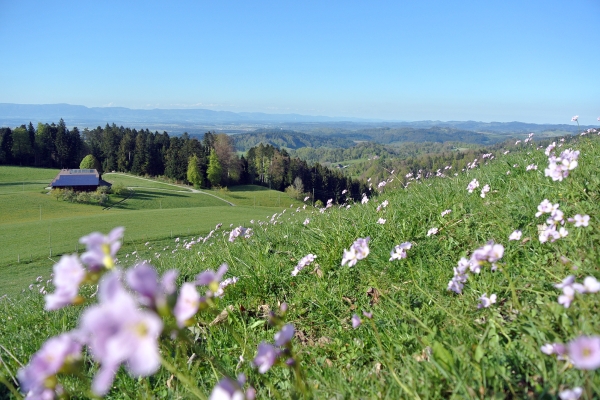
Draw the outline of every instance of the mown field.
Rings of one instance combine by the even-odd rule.
[[[0,277],[0,294],[15,294],[28,286],[32,279],[50,268],[57,257],[66,252],[82,251],[78,242],[81,236],[94,230],[104,231],[117,225],[127,226],[126,246],[134,249],[146,241],[165,239],[183,235],[189,236],[208,233],[218,223],[242,225],[253,219],[263,218],[273,213],[273,207],[283,202],[288,206],[293,203],[297,207],[301,202],[289,199],[287,195],[256,186],[237,187],[231,191],[203,190],[203,193],[192,193],[189,188],[175,186],[156,181],[115,174],[107,174],[103,177],[112,183],[133,187],[131,195],[111,196],[110,210],[98,205],[74,203],[58,200],[45,189],[58,171],[30,168],[0,167]]]

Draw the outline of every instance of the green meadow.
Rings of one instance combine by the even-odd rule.
[[[199,193],[193,193],[189,187],[172,185],[154,180],[116,174],[107,174],[102,177],[112,183],[132,187],[131,193],[121,196],[111,195],[111,200],[107,207],[91,204],[73,203],[57,199],[45,189],[59,171],[43,169],[11,167],[0,167],[0,271],[3,278],[0,282],[0,294],[15,294],[28,286],[32,279],[48,270],[62,253],[81,252],[79,238],[93,231],[106,231],[116,226],[126,226],[125,246],[134,249],[148,240],[158,240],[184,235],[188,236],[206,234],[218,223],[240,225],[247,225],[251,219],[263,218],[274,213],[274,207],[283,202],[288,206],[293,203],[296,207],[302,204],[282,193],[255,186],[237,187],[232,191],[216,190],[203,190]]]
[[[455,176],[410,182],[407,189],[393,181],[365,204],[296,212],[283,204],[272,220],[273,208],[229,207],[123,210],[87,217],[92,223],[65,221],[52,240],[61,236],[73,238],[66,245],[73,247],[78,236],[97,229],[105,233],[115,226],[126,225],[124,248],[117,254],[123,268],[130,268],[136,259],[149,259],[160,274],[172,269],[178,269],[177,285],[193,281],[198,273],[228,263],[229,271],[220,279],[238,277],[238,281],[224,289],[224,297],[205,304],[180,330],[169,313],[161,316],[168,327],[158,341],[161,367],[149,377],[132,377],[121,367],[106,398],[208,398],[220,379],[246,375],[243,391],[253,386],[258,398],[371,399],[556,399],[562,391],[580,387],[583,399],[595,399],[600,391],[600,375],[595,371],[600,359],[600,350],[590,346],[579,353],[573,343],[582,338],[600,341],[600,292],[573,293],[569,308],[557,301],[563,291],[554,286],[571,275],[579,284],[589,277],[600,278],[600,177],[596,174],[600,160],[599,136],[585,136],[555,149],[557,155],[569,146],[581,151],[577,166],[560,182],[543,175],[549,159],[535,144],[511,146],[494,154],[495,159]],[[44,298],[40,290],[54,291],[46,284],[52,264],[47,262],[40,282],[29,281],[33,289],[1,299],[4,317],[0,332],[5,368],[0,377],[10,385],[11,377],[48,338],[77,327],[79,314],[95,302],[94,286],[84,286],[80,293],[89,300],[82,306],[70,306],[57,311],[43,311]],[[478,274],[470,271],[460,294],[447,289],[460,259],[471,255],[491,240],[504,249],[495,267],[484,261]],[[276,364],[260,373],[254,364],[259,344],[272,343],[283,323],[293,324],[295,333]],[[78,377],[61,373],[57,376],[65,392],[76,398],[90,397],[90,381],[99,370],[87,350]],[[223,221],[224,226],[209,240],[185,247],[195,233],[176,230],[146,244],[144,227],[165,231],[195,219],[200,227]],[[544,198],[564,212],[563,237],[542,243],[539,234],[548,215],[535,216]],[[255,217],[252,236],[229,242],[227,215],[241,223]],[[344,254],[358,238],[369,238],[368,249],[354,266],[341,266]],[[567,344],[567,359],[543,353],[541,349],[553,343]],[[227,193],[223,198],[253,201],[253,190]],[[394,247],[410,241],[405,258],[389,260]],[[302,258],[312,253],[316,259],[293,277],[292,272]],[[577,226],[571,218],[578,214],[590,216],[588,226]],[[21,224],[23,235],[43,228]],[[471,194],[466,188],[475,178],[481,185]],[[482,299],[494,295],[496,301],[482,308]],[[517,241],[508,238],[517,229],[523,233]],[[18,233],[6,247],[18,246]],[[597,366],[586,369],[582,357]],[[490,185],[490,191],[481,197],[483,186]],[[536,165],[538,170],[527,170],[527,165]],[[2,278],[18,273],[14,268]],[[282,316],[281,304],[288,305]]]

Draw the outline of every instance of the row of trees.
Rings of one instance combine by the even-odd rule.
[[[234,149],[232,138],[225,134],[206,133],[202,139],[192,138],[186,133],[179,137],[169,136],[167,132],[160,133],[108,125],[91,129],[68,129],[62,119],[58,124],[38,124],[36,130],[31,123],[14,129],[0,128],[0,164],[60,168],[97,168],[101,172],[115,171],[152,176],[164,176],[171,179],[191,183],[198,187],[229,186],[239,184],[257,184],[281,191],[291,187],[298,193],[314,193],[315,199],[325,201],[331,198],[342,201],[341,192],[346,188],[356,199],[367,190],[366,186],[345,176],[339,171],[330,170],[317,163],[310,165],[305,161],[292,157],[284,150],[280,150],[273,146],[261,144],[249,150],[246,157],[237,155]]]

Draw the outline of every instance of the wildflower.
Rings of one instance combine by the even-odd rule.
[[[496,303],[496,298],[497,298],[496,294],[492,294],[488,299],[486,292],[479,298],[480,302],[480,305],[479,303],[478,308],[487,308],[492,304]]]
[[[228,286],[236,283],[240,279],[237,277],[231,277],[233,278],[228,278],[220,282],[218,290],[215,292],[215,296],[221,298],[224,296],[224,289]]]
[[[583,370],[594,370],[600,367],[600,337],[596,336],[581,336],[568,343],[568,355],[574,367]]]
[[[542,346],[541,347],[541,351],[545,354],[550,355],[555,354],[560,355],[564,355],[566,352],[566,348],[563,344],[557,343],[553,343],[549,344],[546,344]]]
[[[533,164],[531,164],[526,167],[526,171],[535,170],[539,169],[538,168],[537,165]]]
[[[281,353],[281,351],[274,346],[270,344],[263,341],[258,346],[258,352],[256,357],[254,358],[253,363],[258,367],[259,373],[263,374],[267,372],[274,364]]]
[[[128,285],[137,293],[139,302],[149,308],[158,309],[166,306],[168,296],[173,294],[176,290],[175,280],[179,272],[175,270],[170,270],[164,273],[162,278],[159,283],[157,271],[149,264],[142,262],[127,271],[126,278]]]
[[[571,286],[566,286],[562,288],[563,292],[563,294],[558,297],[558,303],[562,305],[566,308],[568,308],[573,300],[574,300],[575,291],[573,287]]]
[[[443,217],[448,214],[451,213],[452,210],[450,209],[446,209],[448,210],[444,210],[441,214],[442,218]]]
[[[195,281],[196,285],[209,287],[209,292],[206,294],[212,295],[211,291],[213,292],[217,292],[219,287],[220,282],[222,278],[228,269],[228,265],[224,262],[219,268],[217,272],[211,270],[207,270],[197,275]]]
[[[363,204],[369,203],[368,202],[369,200],[367,196],[363,194],[363,196],[361,202]]]
[[[236,238],[240,236],[241,235],[246,235],[248,229],[241,226],[235,228],[230,232],[229,241],[230,242],[234,242]]]
[[[571,121],[576,122],[577,122],[579,117],[580,116],[576,115],[572,117]]]
[[[226,377],[220,380],[218,384],[213,389],[209,398],[209,400],[254,400],[256,394],[254,388],[249,388],[244,395],[242,388],[245,382],[245,376],[241,373],[236,381]]]
[[[572,389],[566,389],[558,393],[561,400],[576,400],[580,398],[584,390],[580,387],[576,387]]]
[[[472,193],[478,186],[479,188],[479,182],[475,179],[474,179],[468,184],[467,189],[469,193]]]
[[[549,200],[545,199],[538,206],[538,211],[535,215],[537,218],[545,213],[551,213],[553,210],[558,208],[559,206],[558,204],[552,205],[552,204]]]
[[[377,222],[378,224],[382,224],[382,225],[386,223],[386,219],[380,218],[379,218]]]
[[[357,261],[365,258],[369,254],[369,250],[368,243],[370,239],[369,237],[365,238],[360,238],[355,241],[349,250],[344,249],[344,252],[341,265],[343,266],[347,263],[349,267],[356,265]]]
[[[67,363],[73,362],[81,358],[81,351],[82,345],[75,338],[73,334],[67,333],[52,338],[45,342],[40,349],[31,358],[29,363],[23,368],[19,370],[17,376],[21,385],[21,389],[25,392],[29,392],[31,397],[36,394],[41,398],[54,398],[53,391],[54,386],[48,387],[48,379],[55,375]],[[46,392],[53,396],[45,397],[41,395]]]
[[[310,223],[310,219],[308,218],[307,217],[303,223],[305,226],[309,224]]]
[[[389,203],[388,200],[386,200],[382,202],[381,205],[381,206],[385,208],[386,207],[387,207]]]
[[[292,276],[297,276],[298,273],[305,267],[314,261],[314,260],[318,257],[313,254],[308,254],[308,255],[302,258],[298,263],[292,272]]]
[[[114,258],[121,246],[121,241],[124,231],[124,227],[116,227],[106,236],[98,232],[94,232],[79,239],[80,243],[85,244],[87,251],[81,255],[81,261],[87,265],[93,271],[99,270],[103,266],[109,269],[113,268],[115,264]]]
[[[490,186],[486,184],[482,189],[481,192],[480,196],[483,198],[485,198],[487,192],[488,193],[490,190]]]
[[[438,228],[435,227],[428,230],[427,235],[428,236],[434,235],[438,233]]]
[[[283,326],[281,330],[274,335],[275,343],[276,346],[284,346],[288,344],[294,336],[295,330],[294,326],[291,324],[287,324]]]
[[[510,235],[508,239],[509,241],[516,240],[520,240],[522,236],[522,232],[519,230],[514,230]]]
[[[50,294],[45,297],[45,310],[56,310],[73,303],[76,299],[78,295],[79,286],[84,279],[86,274],[85,270],[76,255],[63,255],[60,260],[53,268],[54,272],[53,283],[56,289],[54,293]]]
[[[589,276],[584,279],[583,284],[577,283],[572,284],[573,289],[579,293],[583,294],[588,293],[596,293],[600,291],[600,283],[594,276]]]
[[[182,328],[187,325],[188,320],[194,316],[198,310],[201,302],[203,300],[198,293],[194,284],[190,283],[184,283],[181,288],[181,291],[176,304],[173,310],[173,313],[176,319],[178,326]]]
[[[360,318],[357,314],[354,314],[352,317],[351,322],[352,320],[352,327],[355,329],[359,327],[362,323],[361,319]]]
[[[576,214],[573,218],[573,219],[575,223],[575,227],[587,227],[590,219],[589,215],[584,215]]]
[[[347,193],[348,191],[349,190],[345,189],[340,193],[343,195]]]
[[[154,313],[140,310],[134,299],[123,287],[119,279],[120,273],[116,271],[104,277],[99,284],[99,295],[100,303],[87,309],[82,315],[80,327],[82,335],[87,338],[88,349],[95,360],[102,364],[92,383],[92,391],[99,396],[106,394],[111,387],[115,374],[121,363],[125,364],[127,370],[134,376],[147,376],[156,372],[160,365],[160,359],[157,340],[162,330],[162,320]]]
[[[394,249],[390,252],[391,256],[389,260],[390,261],[402,259],[407,257],[407,255],[406,250],[410,249],[413,245],[409,242],[405,242],[401,244],[394,247]]]

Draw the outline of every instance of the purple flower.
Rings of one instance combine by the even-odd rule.
[[[569,358],[574,366],[576,368],[584,370],[594,370],[600,367],[600,337],[596,336],[581,336],[568,343],[568,352]]]
[[[258,346],[257,356],[254,358],[253,363],[258,367],[259,373],[263,374],[267,372],[274,364],[281,353],[281,351],[274,346],[270,344],[265,342],[261,342]]]
[[[231,232],[229,238],[229,242],[234,242],[237,237],[242,236],[249,236],[249,228],[245,228],[241,226],[234,228]]]
[[[442,218],[443,217],[448,214],[451,213],[452,210],[450,209],[446,209],[448,210],[444,210],[441,214]]]
[[[408,257],[407,256],[406,250],[410,249],[413,245],[409,242],[405,242],[401,244],[394,247],[390,254],[391,254],[389,261],[398,260]]]
[[[314,261],[317,257],[316,255],[312,254],[308,254],[300,260],[292,272],[292,276],[297,276],[300,271]]]
[[[566,389],[558,393],[561,400],[576,400],[580,398],[584,390],[580,387],[576,387],[572,389]]]
[[[77,296],[80,283],[84,280],[86,273],[77,256],[75,255],[63,255],[60,260],[53,268],[54,272],[53,283],[56,289],[54,293],[45,296],[45,310],[56,310],[73,303]]]
[[[215,273],[213,270],[207,270],[197,275],[195,283],[201,286],[208,286],[211,293],[207,293],[210,297],[214,293],[218,291],[220,282],[228,269],[228,265],[224,262]]]
[[[352,327],[355,329],[359,327],[362,323],[361,319],[360,318],[357,314],[354,314],[352,317],[351,322],[352,320]]]
[[[176,290],[175,280],[178,274],[177,270],[170,270],[165,272],[160,283],[158,280],[158,274],[153,266],[144,262],[128,270],[126,275],[127,283],[138,295],[139,302],[145,306],[155,309],[166,306],[167,296],[173,294]]]
[[[467,189],[469,193],[472,193],[478,186],[479,188],[479,181],[478,183],[477,179],[473,179],[468,185]],[[475,165],[475,160],[474,163]]]
[[[496,303],[496,298],[497,298],[496,294],[492,294],[488,299],[486,292],[478,299],[480,300],[480,304],[478,304],[478,308],[487,308],[491,306],[492,304]]]
[[[180,294],[177,300],[177,302],[173,310],[173,313],[180,328],[186,326],[188,320],[194,316],[198,310],[202,300],[196,289],[196,285],[192,283],[184,283],[181,288]]]
[[[561,290],[563,290],[563,294],[558,297],[558,303],[562,305],[566,308],[568,308],[573,300],[574,300],[575,292],[573,286],[566,286]]]
[[[80,243],[85,244],[87,251],[81,255],[81,261],[87,265],[92,271],[96,271],[104,267],[110,269],[114,267],[114,258],[121,246],[121,242],[124,232],[125,227],[116,227],[106,236],[98,232],[94,232],[80,239]]]
[[[575,227],[587,227],[590,219],[589,215],[584,215],[576,214],[573,218],[573,219],[575,223]]]
[[[236,382],[231,379],[226,377],[220,380],[211,393],[209,400],[253,400],[255,397],[255,391],[253,388],[249,388],[245,395],[242,390],[245,379],[242,373]]]
[[[490,191],[490,186],[486,184],[482,189],[481,192],[480,196],[483,198],[485,198],[487,193]]]
[[[111,386],[120,364],[124,363],[128,371],[135,376],[147,376],[156,372],[160,365],[160,360],[157,341],[163,326],[160,318],[154,313],[140,310],[134,299],[123,287],[120,281],[120,270],[104,276],[99,285],[99,304],[89,308],[83,313],[80,324],[82,336],[86,338],[89,350],[92,356],[101,366],[92,383],[92,391],[97,395],[101,396],[107,393]]]
[[[287,344],[294,336],[295,330],[293,325],[291,324],[286,324],[280,331],[276,333],[274,337],[276,346],[283,346]]]
[[[80,358],[82,345],[75,339],[74,335],[67,333],[50,339],[44,343],[40,349],[32,357],[29,363],[23,368],[19,370],[17,375],[22,389],[25,392],[41,393],[46,391],[46,380],[56,374],[63,366],[66,362],[73,361]]]
[[[369,237],[365,238],[360,238],[355,241],[349,250],[344,249],[344,251],[341,265],[343,266],[347,263],[349,267],[356,265],[357,261],[366,258],[370,251],[368,245],[370,238]]]
[[[219,287],[217,291],[214,293],[215,297],[219,297],[220,298],[224,297],[224,289],[228,286],[236,283],[240,279],[237,277],[231,277],[233,278],[228,278],[219,283]]]

